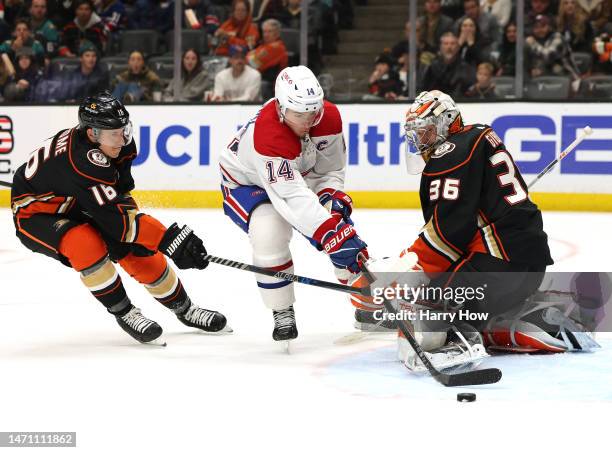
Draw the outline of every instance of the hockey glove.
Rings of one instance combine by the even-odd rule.
[[[338,222],[342,220],[346,223],[353,225],[354,224],[350,217],[352,210],[352,200],[349,195],[339,190],[325,189],[319,192],[319,198],[320,204],[328,210],[334,219]]]
[[[360,273],[360,265],[361,259],[368,259],[367,244],[359,238],[353,226],[344,222],[340,222],[334,228],[329,230],[323,234],[321,244],[324,250],[329,256],[335,267],[346,269],[353,273]]]
[[[195,235],[193,231],[186,225],[181,228],[178,227],[177,223],[173,223],[167,230],[160,242],[159,250],[173,260],[179,269],[188,269],[192,268],[203,269],[207,267],[208,262],[203,258],[208,254],[201,239]]]

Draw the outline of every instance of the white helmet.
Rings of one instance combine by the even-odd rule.
[[[449,95],[437,90],[422,92],[418,95],[406,114],[404,127],[406,139],[409,172],[415,174],[420,173],[425,165],[421,155],[444,142],[450,133],[454,133],[463,126],[461,115],[454,101]]]
[[[276,78],[275,89],[275,98],[277,99],[280,111],[280,120],[284,121],[287,108],[298,113],[314,112],[319,112],[312,127],[319,123],[323,115],[323,105],[324,93],[316,77],[308,67],[304,66],[294,66],[283,69]]]

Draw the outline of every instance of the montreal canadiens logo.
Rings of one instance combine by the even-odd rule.
[[[91,149],[87,154],[88,160],[93,164],[97,166],[104,167],[109,167],[110,163],[106,156],[98,149]]]
[[[450,152],[455,148],[455,143],[445,142],[438,147],[437,147],[435,151],[431,157],[434,158],[439,158],[446,154]]]
[[[328,145],[328,141],[326,140],[322,140],[315,145],[317,150],[320,151],[324,150]]]

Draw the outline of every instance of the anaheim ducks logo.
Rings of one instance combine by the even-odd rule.
[[[449,153],[454,150],[456,144],[448,142],[445,142],[438,146],[434,152],[431,156],[431,158],[439,158],[448,153]]]
[[[97,166],[104,167],[109,167],[110,163],[108,159],[100,150],[96,149],[91,149],[87,154],[88,160],[93,164]]]

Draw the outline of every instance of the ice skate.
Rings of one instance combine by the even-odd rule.
[[[227,320],[225,316],[219,312],[202,308],[192,303],[189,306],[185,311],[180,314],[177,314],[177,318],[184,324],[187,326],[199,329],[203,331],[212,333],[221,331],[228,332],[232,332],[232,329],[227,326]]]
[[[158,342],[154,342],[162,335],[163,331],[160,325],[144,316],[139,308],[133,307],[129,312],[122,316],[116,316],[117,324],[133,338],[141,343],[154,344],[158,344]],[[160,346],[165,346],[165,342],[159,342]]]
[[[291,306],[288,308],[283,310],[273,311],[273,315],[275,324],[272,337],[275,341],[284,342],[284,347],[287,353],[289,350],[289,346],[290,340],[297,338],[298,334],[295,318],[295,313],[293,307]]]

